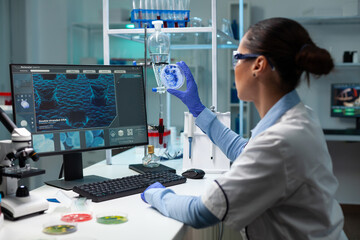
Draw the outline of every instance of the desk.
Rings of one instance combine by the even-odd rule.
[[[42,233],[43,224],[52,219],[56,208],[60,205],[57,203],[50,203],[49,209],[43,214],[18,220],[13,222],[6,220],[0,232],[0,239],[12,240],[27,239],[25,240],[40,239],[85,239],[89,240],[96,239],[100,240],[119,239],[131,240],[148,239],[164,240],[175,239],[182,239],[186,231],[187,226],[180,222],[166,217],[161,214],[142,201],[139,194],[134,195],[93,204],[93,215],[106,211],[111,211],[118,210],[128,214],[128,222],[122,224],[112,225],[105,225],[97,223],[94,217],[91,221],[78,223],[78,228],[77,232],[62,236],[49,235]],[[141,163],[142,154],[133,148],[113,157],[113,165],[106,165],[105,160],[84,169],[84,175],[97,175],[109,178],[115,178],[138,174],[127,167],[131,163]],[[178,194],[189,195],[199,195],[206,189],[206,185],[218,176],[217,174],[207,174],[203,180],[196,180],[188,179],[186,183],[170,187]],[[31,195],[38,195],[45,198],[54,198],[60,189],[45,185],[30,192]],[[176,169],[179,175],[182,171],[182,159],[162,162],[163,164]],[[63,191],[70,197],[74,197],[78,195],[72,191]]]

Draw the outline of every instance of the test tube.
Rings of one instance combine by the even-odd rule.
[[[140,0],[133,0],[132,3],[134,16],[133,14],[134,18],[134,20],[140,19],[139,18],[139,6],[138,6],[140,2],[138,1]]]
[[[146,21],[147,20],[151,19],[151,15],[148,13],[150,13],[149,11],[151,4],[151,0],[144,0],[145,6],[144,4],[145,12],[144,16],[145,15],[144,17]]]
[[[154,7],[155,11],[156,19],[159,20],[161,20],[160,10],[161,6],[160,8],[161,4],[161,0],[154,0],[155,2],[155,9]]]
[[[142,20],[140,22],[140,26],[138,27],[142,28],[143,26],[142,18],[143,20],[145,16],[144,15],[144,0],[139,0],[139,14],[138,19]]]
[[[171,26],[169,27],[173,27],[173,25],[175,18],[175,14],[174,9],[175,1],[173,0],[168,0],[168,8],[169,10],[168,15],[168,19],[170,20]]]
[[[151,20],[155,20],[156,18],[156,14],[157,16],[156,11],[156,0],[150,0],[150,8],[149,12],[150,14],[150,18]]]
[[[189,26],[188,25],[188,22],[187,22],[189,19],[190,1],[191,0],[184,0],[184,18],[183,18],[185,21],[185,27]]]
[[[168,16],[168,0],[160,0],[161,2],[161,8],[160,6],[161,14],[161,18],[163,21],[163,27],[166,28],[168,27],[168,23],[167,20],[169,19]]]
[[[179,27],[185,27],[185,10],[186,0],[179,0],[178,3],[178,19],[180,23],[179,22]]]

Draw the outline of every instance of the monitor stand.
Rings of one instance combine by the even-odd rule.
[[[64,179],[53,180],[45,182],[45,184],[65,190],[72,190],[74,186],[90,183],[108,180],[108,179],[103,177],[92,175],[87,176],[83,176],[82,153],[69,153],[63,155],[63,163],[64,175]]]

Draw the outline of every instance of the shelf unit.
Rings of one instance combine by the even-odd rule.
[[[212,88],[211,97],[211,105],[217,110],[217,52],[217,48],[227,48],[232,49],[237,48],[238,42],[230,38],[224,33],[218,30],[217,31],[216,8],[216,0],[211,0],[211,13],[212,25],[209,27],[198,27],[176,28],[163,28],[162,31],[166,33],[175,34],[197,33],[200,34],[211,34],[210,42],[203,42],[192,44],[183,44],[179,43],[171,44],[171,50],[196,49],[207,49],[211,50],[211,70],[212,78],[211,84]],[[103,0],[103,22],[102,26],[103,36],[103,50],[104,64],[106,65],[110,63],[110,36],[119,37],[140,42],[144,42],[144,37],[145,29],[118,29],[110,28],[109,21],[109,0]],[[148,34],[154,33],[154,29],[151,28],[146,30]],[[170,114],[167,117],[167,125],[170,126]],[[239,13],[243,14],[243,8],[239,7]],[[240,0],[238,5],[243,7],[243,1]],[[167,101],[169,104],[170,97],[167,93]],[[168,109],[167,114],[171,113]],[[221,42],[217,40],[221,38]],[[107,160],[109,154],[107,152]],[[240,29],[243,29],[241,25]],[[240,30],[241,33],[243,30]]]
[[[166,33],[211,33],[211,37],[212,63],[212,105],[217,109],[217,60],[217,32],[216,9],[216,0],[211,0],[211,11],[212,27],[200,27],[178,28],[163,28],[162,31]],[[110,64],[110,54],[109,56],[110,49],[109,42],[110,44],[109,37],[112,36],[128,35],[130,34],[137,35],[146,33],[144,29],[109,29],[109,0],[103,0],[103,30],[104,64]],[[150,34],[154,32],[154,29],[147,29],[147,33]],[[170,119],[168,116],[168,122]]]
[[[95,42],[99,39],[103,39],[103,24],[99,23],[74,23],[71,27],[71,32],[69,58],[69,62],[73,63],[81,60],[73,51],[79,51],[77,46],[75,46],[75,36],[82,36],[82,43],[81,50],[85,58],[92,58],[93,62],[99,60],[98,58],[103,56],[95,53],[94,46]],[[212,32],[209,31],[210,27],[187,27],[189,28],[180,29],[181,31],[182,38],[178,38],[179,29],[163,29],[162,31],[170,33],[171,37],[171,43],[170,50],[199,50],[203,49],[208,50],[212,50],[212,44],[211,39]],[[108,26],[110,31],[109,36],[124,39],[143,44],[144,42],[144,29],[125,29],[126,25],[132,24],[129,22],[123,22],[121,23],[112,23]],[[238,47],[238,41],[230,37],[218,29],[216,33],[217,39],[217,49],[233,49]],[[150,34],[155,30],[153,29],[147,29],[147,33]],[[195,38],[193,34],[195,32],[198,36]]]

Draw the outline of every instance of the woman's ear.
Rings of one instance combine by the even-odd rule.
[[[257,76],[263,72],[266,68],[268,63],[265,57],[266,56],[260,55],[262,56],[257,57],[254,62],[252,66],[252,70],[253,74],[255,74]]]

